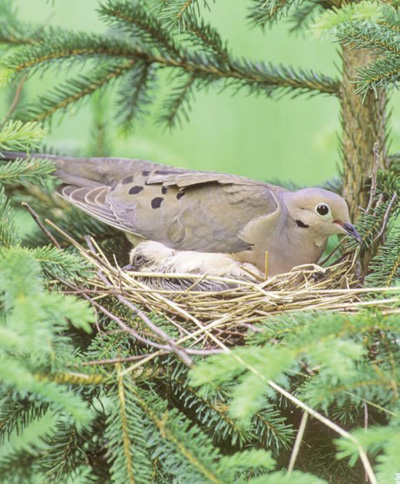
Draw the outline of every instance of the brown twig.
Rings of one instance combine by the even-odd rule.
[[[323,260],[319,262],[319,265],[323,266],[339,249],[344,242],[345,239],[343,237],[340,241]]]
[[[19,83],[16,89],[16,91],[11,105],[3,120],[0,124],[0,130],[10,118],[16,109],[19,103],[23,88],[28,76],[26,73]]]
[[[143,337],[138,333],[130,327],[123,322],[119,317],[115,315],[84,293],[81,293],[82,297],[89,301],[91,305],[100,310],[104,314],[114,321],[119,325],[121,329],[128,333],[135,339],[147,345],[160,349],[169,351],[168,347],[149,340]],[[57,277],[57,280],[68,287],[72,289],[76,289],[73,284],[71,284],[61,278]]]
[[[374,238],[374,242],[378,240],[381,236],[382,237],[386,229],[386,227],[388,223],[391,210],[395,201],[396,201],[397,197],[397,193],[395,192],[392,197],[392,198],[389,203],[385,213],[381,229],[380,230],[376,237]]]
[[[380,150],[379,143],[375,141],[373,148],[374,159],[372,168],[371,181],[371,185],[369,201],[364,213],[368,214],[372,207],[373,202],[376,194],[377,182],[377,172],[379,164],[380,156]]]
[[[61,249],[61,247],[57,240],[55,238],[43,224],[40,219],[38,215],[33,209],[27,202],[23,202],[22,201],[21,206],[27,209],[27,210],[30,214],[39,227],[55,246],[59,249]]]

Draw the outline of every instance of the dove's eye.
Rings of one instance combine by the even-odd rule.
[[[315,209],[318,215],[322,216],[323,217],[327,216],[330,212],[330,209],[328,205],[321,203],[322,204],[318,204]]]

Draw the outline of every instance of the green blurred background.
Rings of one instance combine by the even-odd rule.
[[[189,121],[170,132],[157,124],[155,112],[131,133],[124,135],[113,121],[109,96],[104,97],[110,124],[111,153],[115,156],[138,157],[173,165],[206,170],[225,171],[265,180],[291,180],[302,185],[317,184],[337,174],[340,160],[339,149],[340,118],[339,103],[335,98],[325,96],[272,99],[250,96],[243,91],[234,96],[228,91],[221,93],[211,89],[197,94],[193,103]],[[335,44],[330,40],[321,41],[304,35],[289,34],[290,24],[286,22],[264,32],[256,28],[250,28],[245,12],[251,1],[217,0],[207,17],[229,43],[230,48],[235,55],[318,70],[334,76],[340,61]],[[14,0],[21,20],[51,24],[86,31],[104,31],[107,27],[98,19],[96,10],[99,0]],[[93,126],[94,100],[79,108],[71,108],[63,118],[54,118],[46,143],[60,151],[86,154]],[[61,70],[29,81],[25,86],[24,101],[63,80],[67,75]],[[394,109],[391,127],[392,151],[400,151],[400,126],[396,119],[400,106],[399,95],[391,102]],[[162,97],[168,95],[168,83],[164,82],[161,91]],[[4,115],[7,104],[3,101],[0,114]]]

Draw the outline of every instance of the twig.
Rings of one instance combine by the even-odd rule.
[[[290,474],[293,470],[298,454],[300,447],[304,434],[308,418],[308,412],[304,410],[296,438],[292,452],[288,468],[288,473]]]
[[[373,202],[375,197],[377,185],[377,172],[379,164],[380,157],[379,152],[380,148],[379,147],[379,143],[375,141],[373,148],[374,159],[373,164],[371,178],[371,184],[370,195],[367,207],[363,213],[368,214],[372,207]]]
[[[57,240],[55,238],[43,224],[40,220],[39,216],[38,215],[28,203],[22,201],[21,206],[27,209],[27,210],[30,214],[39,227],[55,246],[59,249],[61,249],[61,247]]]
[[[345,239],[343,237],[340,241],[334,248],[323,260],[319,262],[319,265],[323,266],[336,252],[340,247],[343,243]]]
[[[133,314],[137,316],[162,340],[166,343],[173,353],[175,353],[187,366],[192,367],[193,363],[192,359],[187,355],[184,349],[178,348],[173,340],[160,328],[156,325],[140,310],[124,297],[120,295],[116,295],[117,299],[124,305],[131,310]],[[102,274],[98,272],[98,277],[106,284],[111,287],[112,287],[107,278]]]
[[[16,109],[19,103],[22,92],[23,87],[28,77],[28,73],[27,75],[26,73],[19,83],[16,89],[16,91],[11,105],[3,120],[0,124],[0,129],[1,129],[12,115]]]
[[[389,220],[390,213],[393,205],[397,198],[397,193],[395,192],[392,197],[391,201],[390,201],[385,213],[381,229],[380,230],[376,237],[374,238],[374,242],[378,240],[384,233],[386,229],[387,224]]]
[[[113,320],[126,332],[127,332],[136,339],[147,345],[154,347],[159,349],[168,351],[169,347],[165,346],[149,340],[143,337],[130,327],[124,323],[121,319],[112,313],[103,306],[98,303],[86,294],[82,293],[81,295],[104,314]],[[75,289],[74,285],[66,281],[61,278],[57,277],[58,281],[72,289],[73,288]]]

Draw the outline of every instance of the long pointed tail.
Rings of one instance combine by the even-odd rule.
[[[102,185],[111,185],[120,180],[124,177],[144,170],[163,169],[165,165],[137,159],[119,158],[94,158],[64,157],[37,153],[11,152],[0,152],[0,161],[13,161],[17,159],[46,158],[54,161],[57,168],[55,175],[65,183],[80,187],[86,187]]]

